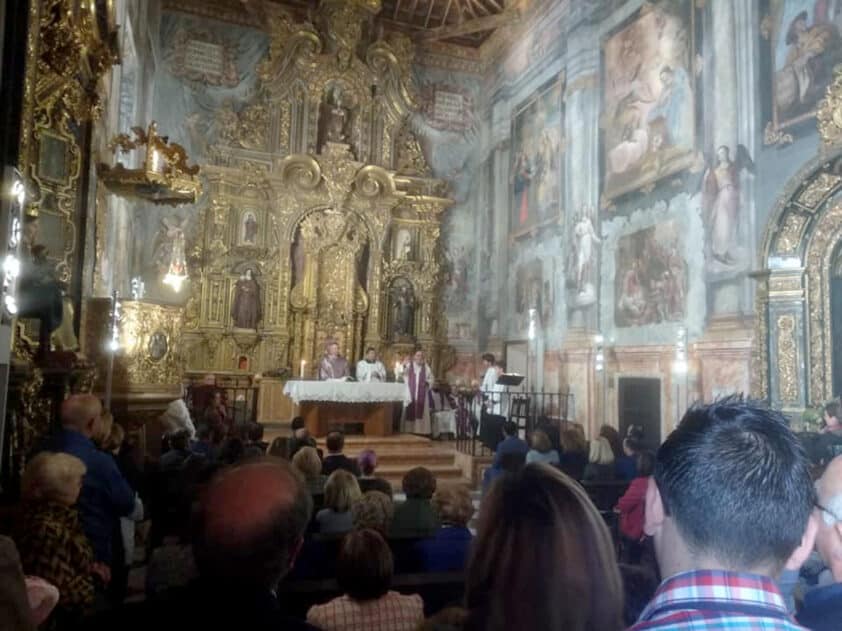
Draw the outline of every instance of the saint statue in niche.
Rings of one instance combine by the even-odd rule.
[[[408,281],[403,280],[395,283],[392,288],[391,292],[392,310],[392,333],[393,337],[399,339],[413,336],[414,322],[415,300],[414,293],[412,287]]]
[[[256,329],[262,317],[260,291],[260,287],[253,277],[253,271],[249,267],[241,276],[235,286],[235,292],[231,315],[236,328],[247,329]]]
[[[343,105],[342,92],[340,87],[335,85],[330,98],[326,104],[326,112],[325,123],[326,121],[325,134],[326,140],[330,142],[341,143],[346,142],[345,128],[347,123],[348,111]]]
[[[580,294],[586,293],[586,284],[590,277],[590,272],[594,266],[595,246],[601,242],[600,238],[596,235],[590,216],[594,209],[585,208],[580,215],[574,228],[574,232],[576,288]]]
[[[247,212],[243,218],[242,229],[242,243],[254,245],[257,240],[258,223],[255,214],[252,212]]]
[[[410,260],[412,256],[412,237],[410,231],[406,229],[398,230],[395,248],[395,259],[400,260]]]

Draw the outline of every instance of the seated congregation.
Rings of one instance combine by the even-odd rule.
[[[195,431],[190,418],[172,426],[159,462],[139,462],[118,424],[109,424],[96,397],[76,394],[63,402],[60,431],[46,440],[29,461],[21,485],[21,502],[5,514],[0,542],[0,616],[4,629],[299,629],[397,631],[423,629],[597,631],[668,629],[842,629],[842,456],[834,457],[840,409],[828,405],[825,431],[819,441],[795,436],[781,414],[737,397],[691,407],[655,454],[642,449],[637,429],[623,439],[607,425],[589,444],[580,426],[540,427],[525,442],[511,423],[484,478],[481,497],[462,485],[441,483],[423,466],[408,471],[398,491],[377,474],[377,453],[346,454],[343,434],[331,431],[323,453],[298,419],[290,437],[266,445],[260,426],[240,427],[202,418]]]

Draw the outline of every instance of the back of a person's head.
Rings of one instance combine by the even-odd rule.
[[[21,494],[25,500],[67,503],[65,499],[79,491],[70,487],[79,483],[86,471],[86,466],[79,458],[62,452],[41,452],[28,462],[21,480]]]
[[[111,427],[109,434],[103,445],[103,449],[109,452],[113,452],[119,449],[122,445],[125,439],[125,431],[119,423],[114,422]]]
[[[302,416],[298,416],[292,419],[291,425],[291,429],[293,433],[299,430],[304,428],[306,425],[304,420]]]
[[[321,474],[322,464],[316,449],[310,446],[306,446],[299,449],[293,457],[292,462],[293,466],[307,479],[315,479]]]
[[[556,631],[617,631],[622,628],[622,587],[609,532],[598,511],[578,484],[561,472],[547,466],[531,464],[521,471],[498,479],[483,500],[478,529],[467,572],[466,602],[469,613],[468,629],[490,631],[513,629],[538,629]]]
[[[274,439],[267,450],[267,454],[276,458],[289,459],[289,445],[290,441],[289,437],[283,436],[279,436]]]
[[[842,404],[839,399],[834,399],[825,404],[824,410],[829,416],[834,417],[842,421]]]
[[[566,429],[561,432],[559,437],[563,453],[587,453],[588,447],[583,435],[573,429]]]
[[[394,513],[394,505],[392,499],[386,494],[375,490],[367,492],[360,498],[354,502],[351,508],[351,512],[354,529],[358,530],[365,529],[372,529],[387,537]]]
[[[599,436],[606,439],[612,450],[615,459],[620,457],[623,455],[622,446],[622,441],[620,438],[619,432],[614,427],[604,424],[600,427]]]
[[[547,433],[541,430],[536,430],[532,435],[531,440],[533,448],[540,453],[544,454],[550,452],[552,449],[552,445]]]
[[[789,429],[782,414],[735,395],[707,405],[693,405],[657,452],[654,476],[662,501],[665,515],[673,520],[677,531],[693,554],[714,559],[725,567],[745,571],[768,567],[773,574],[782,567],[801,542],[814,502],[814,496],[807,459],[800,443]]]
[[[102,406],[99,400],[95,396],[88,394],[76,394],[69,397],[62,402],[60,413],[61,423],[64,428],[74,430],[93,437],[97,432],[102,411]]]
[[[269,458],[260,460],[223,470],[207,485],[198,508],[193,539],[194,556],[201,575],[214,582],[257,588],[273,589],[291,567],[312,513],[313,501],[300,475],[286,462]]]
[[[365,449],[358,455],[357,460],[358,465],[362,474],[368,476],[372,475],[376,469],[377,465],[377,457],[375,451],[371,449]]]
[[[469,523],[475,512],[470,492],[467,486],[459,484],[446,484],[438,487],[432,499],[432,505],[442,524],[464,527]]]
[[[330,454],[331,453],[339,453],[343,451],[345,441],[343,433],[338,431],[330,431],[326,438],[326,446]]]
[[[430,470],[424,467],[414,467],[405,474],[402,481],[402,488],[407,498],[424,499],[430,499],[433,495],[436,489],[436,478]]]
[[[391,584],[394,570],[391,550],[381,534],[371,529],[365,529],[350,532],[343,540],[337,561],[336,576],[339,588],[351,598],[359,601],[374,600],[386,594]]]
[[[516,423],[512,421],[506,421],[503,425],[503,431],[506,436],[517,436],[518,428]]]
[[[591,442],[589,448],[589,462],[599,465],[612,465],[615,459],[613,451],[608,440],[604,436],[600,436]]]
[[[361,497],[361,491],[355,476],[349,472],[343,469],[336,469],[328,478],[325,484],[324,495],[324,506],[340,513],[349,511],[353,503]]]

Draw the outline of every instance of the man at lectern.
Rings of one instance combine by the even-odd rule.
[[[357,363],[356,370],[356,379],[360,382],[385,382],[387,377],[385,366],[377,357],[376,351],[373,347],[369,347],[366,351],[365,357]]]
[[[339,355],[339,344],[334,340],[329,340],[326,346],[326,352],[319,364],[319,380],[344,379],[349,377],[349,366],[347,360],[343,357]]]

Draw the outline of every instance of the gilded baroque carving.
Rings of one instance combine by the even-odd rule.
[[[784,254],[791,254],[797,251],[801,243],[803,229],[807,221],[807,217],[793,212],[790,212],[787,216],[782,228],[779,233],[777,238],[775,250],[779,253]]]
[[[779,390],[781,402],[785,405],[798,403],[798,389],[797,346],[795,335],[795,317],[790,314],[778,315],[776,324],[777,332],[777,359]]]
[[[842,180],[840,176],[827,173],[820,173],[816,178],[811,181],[798,198],[799,202],[808,208],[814,209],[825,199],[830,196]]]
[[[834,78],[827,90],[826,96],[819,104],[817,112],[817,123],[819,133],[823,146],[827,148],[838,143],[842,138],[842,66],[837,66],[834,70]]]
[[[295,366],[303,359],[312,367],[328,337],[337,337],[349,358],[357,359],[369,343],[387,352],[395,344],[386,325],[390,282],[399,274],[408,280],[419,306],[415,339],[403,344],[419,343],[439,354],[445,328],[435,325],[442,320],[440,226],[443,210],[449,206],[444,181],[432,179],[419,144],[406,123],[416,107],[412,71],[412,41],[401,35],[365,43],[362,27],[378,2],[325,0],[309,21],[297,23],[284,7],[267,7],[271,47],[258,69],[259,83],[253,101],[238,114],[223,111],[224,139],[209,150],[214,162],[202,168],[208,182],[209,202],[204,214],[197,275],[186,311],[190,369],[237,370],[239,356],[247,356],[251,372]],[[258,270],[263,298],[263,318],[259,332],[233,334],[228,316],[233,284],[246,267]],[[392,261],[396,225],[411,225],[418,236],[412,260]],[[254,147],[242,120],[251,109],[266,107],[267,115],[250,115],[255,130],[266,121],[281,136]],[[243,209],[253,209],[267,248],[241,244]]]
[[[769,395],[768,386],[768,330],[767,319],[768,297],[767,280],[761,279],[758,283],[755,296],[755,317],[756,327],[754,345],[754,350],[752,354],[751,391],[754,397],[760,400],[768,400]]]

